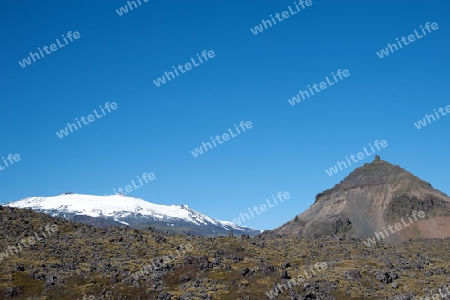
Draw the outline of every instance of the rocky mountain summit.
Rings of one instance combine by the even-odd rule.
[[[445,194],[435,189],[429,184],[400,167],[383,160],[377,155],[373,161],[356,169],[337,185],[316,195],[314,204],[307,210],[282,226],[272,231],[264,232],[265,235],[281,234],[286,235],[292,234],[302,236],[325,235],[334,235],[358,238],[373,236],[376,232],[389,233],[385,237],[386,242],[402,241],[411,238],[442,238],[450,236],[450,198]],[[410,224],[390,235],[388,229],[398,223],[403,224]],[[413,218],[421,210],[426,216],[417,220]],[[413,222],[409,222],[410,217]]]

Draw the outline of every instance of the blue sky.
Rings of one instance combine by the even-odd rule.
[[[111,194],[145,172],[154,172],[156,179],[129,194],[160,204],[187,204],[194,209],[221,220],[231,220],[280,191],[291,193],[291,198],[242,224],[259,229],[271,229],[281,225],[308,208],[313,202],[316,194],[338,183],[353,170],[353,166],[330,176],[324,171],[346,156],[356,154],[376,140],[387,140],[388,146],[377,152],[381,158],[405,168],[450,195],[448,181],[450,116],[443,117],[419,130],[412,124],[440,107],[450,105],[448,93],[450,38],[449,2],[442,0],[429,2],[413,1],[312,1],[312,5],[255,36],[250,30],[273,15],[294,6],[294,1],[150,1],[119,17],[115,10],[126,5],[126,1],[80,1],[38,3],[33,1],[14,1],[4,4],[0,16],[2,86],[0,92],[2,107],[0,157],[18,153],[22,160],[0,171],[1,203],[33,196],[51,196],[69,191],[98,195]],[[293,107],[287,101],[309,85],[318,84],[339,69],[348,69],[351,75]],[[204,50],[214,50],[215,57],[159,87],[152,82],[178,64],[184,64]],[[241,121],[252,121],[252,128],[196,158],[190,152],[215,135],[222,135]],[[375,54],[397,39],[412,34],[427,22],[436,22],[440,28],[382,59]],[[23,68],[17,63],[45,45],[49,46],[70,31],[79,31],[81,38]],[[82,116],[86,117],[107,102],[117,102],[117,109],[61,139],[55,133]],[[373,155],[353,165],[358,167],[373,160]]]

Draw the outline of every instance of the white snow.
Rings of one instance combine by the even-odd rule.
[[[139,213],[143,215],[157,218],[161,220],[165,218],[172,218],[181,219],[198,225],[211,223],[223,227],[227,226],[237,230],[243,230],[243,227],[227,221],[219,221],[191,209],[186,205],[173,205],[169,206],[156,204],[141,199],[119,195],[101,196],[78,194],[63,194],[58,196],[48,197],[33,197],[6,204],[8,206],[22,208],[29,208],[35,210],[53,210],[64,211],[80,215],[84,215],[92,217],[100,217],[98,216],[112,217],[117,221],[127,225],[129,224],[120,220],[121,219],[129,216],[133,213]]]
[[[128,225],[129,227],[130,224],[126,222],[121,221],[116,219],[113,220],[120,223],[121,223],[125,225]]]

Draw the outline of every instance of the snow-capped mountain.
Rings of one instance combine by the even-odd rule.
[[[128,225],[133,228],[140,229],[146,229],[151,226],[157,229],[183,233],[189,233],[199,235],[224,235],[228,234],[230,229],[236,234],[248,234],[252,236],[261,233],[261,231],[237,225],[231,222],[217,220],[191,209],[186,205],[173,205],[169,206],[156,204],[140,199],[121,195],[101,196],[68,193],[51,197],[33,197],[5,204],[7,206],[21,208],[26,208],[46,213],[54,217],[60,217],[74,221],[81,222],[103,227],[113,225],[120,226],[124,226]]]

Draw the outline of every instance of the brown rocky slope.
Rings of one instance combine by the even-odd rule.
[[[287,223],[274,230],[262,234],[267,235],[279,234],[286,235],[292,234],[301,236],[324,235],[336,235],[357,238],[374,236],[375,232],[384,232],[385,228],[388,234],[384,233],[386,242],[404,241],[410,238],[442,238],[450,236],[450,197],[435,189],[431,185],[398,166],[383,160],[376,156],[373,162],[356,169],[337,185],[317,195],[314,203],[310,208]],[[425,217],[415,219],[412,215],[414,211],[424,211]],[[388,231],[388,226],[394,227],[396,223],[404,224],[401,230]]]

